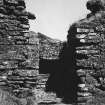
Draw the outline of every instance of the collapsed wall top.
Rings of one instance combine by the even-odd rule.
[[[25,8],[26,8],[25,1],[23,0],[0,0],[0,13],[7,15],[13,15],[20,16],[18,15],[24,16],[28,16],[28,19],[34,19],[37,17],[33,16],[35,15],[31,13],[26,11]]]
[[[87,6],[87,10],[88,9],[93,13],[95,13],[99,11],[104,11],[105,9],[105,0],[89,0],[86,5]]]

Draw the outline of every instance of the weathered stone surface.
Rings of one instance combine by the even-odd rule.
[[[28,38],[25,36],[27,32],[28,35],[29,33],[29,28],[30,28],[28,19],[35,19],[35,16],[32,14],[26,11],[25,7],[26,8],[24,0],[0,0],[0,39],[0,76],[2,77],[4,78],[0,78],[0,86],[3,86],[7,88],[11,87],[10,91],[12,91],[17,88],[18,89],[20,88],[18,87],[23,87],[23,91],[24,89],[24,83],[25,79],[29,82],[25,83],[30,86],[32,87],[30,88],[34,88],[37,85],[32,85],[36,83],[34,82],[31,81],[34,80],[34,76],[35,78],[36,81],[37,79],[37,75],[39,75],[38,68],[39,70],[39,54],[38,52],[39,50],[36,44],[37,43],[32,43],[32,47],[30,43],[32,39],[31,40],[30,34]],[[33,76],[32,78],[24,78],[29,76]],[[3,77],[4,76],[5,73],[6,78]],[[22,91],[21,90],[16,93],[19,94],[17,93]],[[14,95],[18,96],[15,94],[14,94]],[[27,96],[28,95],[24,96],[27,97]],[[23,69],[24,71],[21,70]],[[5,79],[6,81],[3,80]]]
[[[41,36],[37,34],[29,31],[30,26],[29,23],[29,19],[35,19],[36,17],[31,13],[26,11],[26,6],[24,0],[0,0],[0,89],[2,89],[2,91],[6,91],[12,95],[13,95],[14,98],[12,99],[16,98],[17,103],[14,103],[13,105],[30,105],[30,103],[36,104],[36,99],[35,100],[36,94],[33,93],[34,88],[35,89],[39,89],[40,90],[38,94],[40,94],[41,89],[45,94],[46,82],[48,79],[49,75],[47,74],[40,74],[39,71],[39,55],[41,51],[43,49],[39,46],[41,45],[44,49],[45,48],[47,44],[49,48],[51,47],[50,52],[49,50],[45,51],[45,49],[42,57],[47,55],[46,59],[53,59],[53,58],[57,59],[59,55],[60,49],[60,41],[58,42],[52,42],[56,40],[53,40],[46,37],[45,38],[45,39],[38,37]],[[4,104],[8,105],[10,104],[11,105],[13,104],[4,102],[6,103],[1,102],[0,105]],[[41,43],[45,41],[50,42],[43,45]],[[26,102],[21,102],[24,100]],[[46,92],[46,96],[47,98],[47,94]],[[39,100],[39,99],[37,97],[37,100]],[[48,55],[46,54],[51,53]],[[54,43],[53,44],[53,45],[50,44]],[[57,45],[56,46],[56,47],[53,46]],[[54,101],[56,100],[51,100]],[[1,96],[1,92],[0,94]],[[42,101],[44,100],[40,100]]]
[[[72,64],[77,68],[77,73],[80,78],[81,78],[81,82],[79,86],[80,89],[77,91],[79,91],[78,96],[79,103],[84,103],[87,105],[105,104],[105,101],[102,99],[105,97],[104,94],[105,90],[104,81],[105,77],[104,73],[105,63],[104,65],[105,59],[104,61],[105,55],[104,47],[105,41],[105,34],[104,36],[105,30],[105,25],[104,21],[105,17],[105,1],[103,0],[89,0],[91,1],[87,2],[87,7],[91,12],[87,17],[87,18],[81,20],[71,26],[68,32],[68,44],[69,48],[74,56],[74,60],[76,61]],[[87,98],[91,96],[89,95],[90,93],[92,98]],[[88,91],[88,95],[87,93]]]

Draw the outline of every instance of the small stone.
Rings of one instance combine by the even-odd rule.
[[[24,0],[18,0],[18,4],[19,6],[23,6],[25,9],[26,7]]]
[[[16,16],[28,16],[28,12],[23,10],[24,11],[20,11],[15,9],[13,12]]]
[[[29,12],[28,13],[28,19],[36,19],[35,15]]]
[[[0,13],[7,14],[7,10],[5,8],[1,7],[0,8]]]
[[[3,6],[3,0],[0,0],[0,6]]]
[[[2,76],[2,79],[7,79],[7,76]]]
[[[28,20],[28,16],[18,16],[17,19],[23,24],[28,24],[29,23]]]
[[[80,39],[81,44],[82,43],[85,43],[86,42],[85,39]]]
[[[85,84],[79,84],[78,86],[82,88],[83,88],[87,85]]]
[[[30,27],[30,26],[25,24],[21,24],[21,28],[25,29],[29,29]]]
[[[18,1],[16,0],[5,0],[4,3],[6,5],[11,5],[9,4],[13,5],[17,5],[18,3]]]
[[[16,9],[20,11],[24,10],[26,8],[23,6],[17,6]]]
[[[77,34],[76,37],[80,39],[84,38],[88,35],[84,34]]]
[[[4,19],[8,17],[9,16],[3,15],[5,14],[0,13],[0,19]]]
[[[9,6],[8,8],[11,10],[15,10],[15,6]]]

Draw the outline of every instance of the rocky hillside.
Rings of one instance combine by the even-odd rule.
[[[40,58],[44,59],[48,59],[50,60],[53,59],[51,60],[58,59],[59,59],[59,55],[61,50],[62,50],[63,46],[63,42],[59,40],[55,39],[53,39],[44,35],[40,33],[38,33],[39,43],[39,45],[40,49],[39,47],[40,51],[39,54]]]

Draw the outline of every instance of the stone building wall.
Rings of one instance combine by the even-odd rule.
[[[39,74],[39,58],[42,53],[41,51],[45,52],[40,46],[42,42],[37,34],[30,31],[29,30],[30,26],[29,23],[29,19],[35,19],[35,16],[31,13],[26,11],[26,7],[25,2],[24,0],[0,0],[0,91],[2,96],[4,93],[4,98],[1,98],[0,103],[0,105],[26,105],[34,105],[43,102],[43,98],[46,103],[45,99],[46,100],[48,100],[47,96],[53,98],[50,98],[50,102],[51,100],[56,102],[56,94],[52,93],[46,93],[45,90],[45,85],[47,80],[49,76],[48,74]],[[60,51],[55,51],[55,47],[54,50],[52,46],[52,54],[50,50],[46,50],[51,53],[50,54],[43,54],[44,58],[44,55],[47,55],[46,59],[57,58],[59,54],[57,53]],[[52,55],[54,51],[58,54],[56,54]],[[47,44],[42,45],[46,47]]]
[[[104,105],[105,103],[105,64],[105,53],[104,49],[105,43],[105,1],[103,0],[91,0],[87,2],[87,9],[91,10],[90,14],[88,14],[86,18],[79,21],[71,26],[68,32],[68,44],[69,48],[68,49],[73,52],[71,54],[74,56],[70,58],[74,61],[71,65],[72,65],[76,66],[72,69],[75,71],[76,70],[78,75],[80,78],[81,80],[79,85],[78,83],[78,93],[77,91],[78,99],[78,103],[88,105]]]
[[[73,103],[80,105],[82,104],[87,105],[105,105],[105,66],[104,61],[105,56],[104,52],[105,40],[105,0],[91,0],[87,2],[87,8],[91,11],[86,18],[79,21],[71,25],[70,29],[69,29],[67,38],[67,42],[63,42],[58,40],[52,39],[40,33],[35,33],[30,31],[29,19],[35,19],[35,16],[31,13],[26,11],[26,6],[24,0],[0,0],[0,93],[4,94],[4,99],[0,100],[0,104],[6,104],[4,105],[13,104],[20,105],[49,104],[47,103],[54,104],[58,102],[56,101],[61,101],[61,98],[57,98],[56,93],[45,92],[46,84],[49,74],[40,74],[40,60],[49,61],[55,63],[59,63],[56,65],[60,66],[58,71],[54,70],[56,79],[60,74],[60,78],[53,83],[57,82],[56,89],[61,89],[62,98],[66,98],[64,100],[70,104]],[[16,103],[7,103],[14,100]],[[49,66],[48,71],[53,70]],[[9,99],[7,102],[7,95]],[[59,82],[62,81],[62,83]],[[53,68],[53,63],[52,66]]]
[[[29,41],[29,24],[28,19],[35,19],[35,16],[30,13],[26,11],[26,8],[24,0],[1,0],[0,3],[0,43],[0,78],[1,78],[0,82],[0,86],[7,89],[8,90],[17,97],[25,97],[20,93],[23,93],[24,89],[28,89],[28,87],[32,88],[31,85],[30,81],[28,81],[29,77],[30,79],[32,78],[31,75],[35,77],[38,73],[39,66],[38,61],[39,60],[38,53],[36,54],[38,55],[34,55],[35,50],[33,46],[31,49],[30,45],[31,46],[34,44]],[[27,76],[27,80],[26,81],[25,76]],[[32,50],[33,48],[33,52]]]

